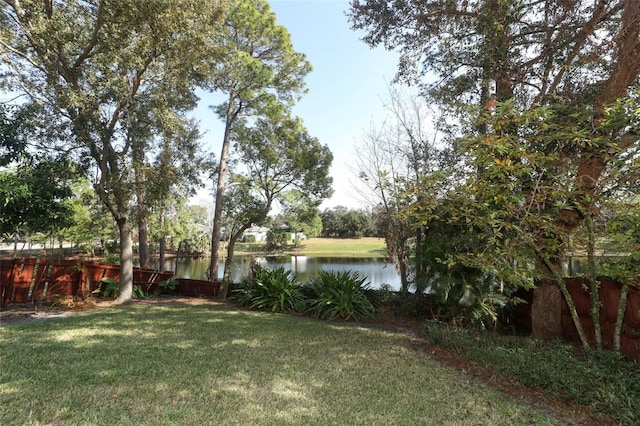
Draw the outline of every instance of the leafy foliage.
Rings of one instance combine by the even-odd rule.
[[[118,282],[113,278],[105,277],[100,280],[100,286],[91,293],[107,298],[115,298],[118,293]]]
[[[424,74],[436,75],[422,87],[423,92],[442,114],[444,137],[467,163],[459,168],[467,173],[450,193],[442,196],[444,205],[454,198],[456,208],[447,221],[477,229],[484,236],[476,248],[441,259],[446,265],[476,268],[484,274],[496,275],[511,283],[523,283],[529,265],[535,265],[535,275],[553,279],[565,298],[583,346],[589,345],[571,298],[562,281],[563,262],[571,235],[584,223],[594,219],[595,212],[615,185],[608,181],[612,167],[623,172],[615,180],[633,179],[629,160],[626,165],[616,160],[637,158],[639,102],[634,94],[640,73],[640,60],[625,53],[638,49],[640,2],[599,2],[597,7],[587,2],[523,2],[511,0],[498,1],[430,0],[415,2],[376,0],[351,0],[350,18],[354,29],[365,30],[364,42],[400,50],[399,79],[414,83]],[[406,190],[413,201],[412,223],[415,229],[433,223],[433,204],[424,202],[434,191],[419,182]],[[593,316],[597,325],[597,306],[594,302]],[[603,51],[612,51],[612,55],[598,55]]]
[[[162,116],[168,119],[171,112],[182,111],[195,107],[197,100],[193,90],[203,68],[203,58],[217,59],[211,40],[212,33],[222,30],[219,21],[223,7],[217,2],[140,1],[95,3],[75,1],[41,3],[29,2],[8,2],[0,11],[0,38],[6,58],[4,72],[6,87],[23,92],[38,103],[56,125],[68,133],[61,139],[63,152],[78,151],[84,165],[94,165],[93,188],[117,222],[123,246],[121,268],[123,272],[119,301],[130,302],[133,285],[130,210],[136,187],[131,171],[132,159],[151,150],[140,128],[150,124],[145,117]],[[162,128],[172,134],[177,126],[154,125],[154,129]],[[169,121],[183,118],[176,114]]]
[[[7,166],[12,162],[18,160],[25,152],[27,143],[26,138],[22,137],[23,129],[28,122],[28,115],[31,110],[31,107],[15,107],[0,103],[0,166]]]
[[[472,324],[491,329],[495,326],[500,311],[508,302],[508,295],[519,286],[527,286],[531,278],[528,268],[517,268],[518,263],[513,263],[514,257],[507,254],[496,255],[502,251],[486,249],[496,243],[491,228],[480,220],[474,221],[464,213],[468,206],[464,205],[465,201],[450,197],[444,204],[436,206],[430,219],[424,222],[426,231],[418,243],[423,246],[420,251],[423,255],[421,265],[424,269],[422,276],[418,277],[414,284],[417,294],[430,293],[435,295],[439,305],[438,315],[444,320],[453,320],[461,324]],[[482,217],[480,210],[475,213]]]
[[[287,242],[287,236],[288,238],[287,232],[275,230],[271,230],[267,233],[266,244],[266,250],[271,251],[282,250],[286,246]]]
[[[177,287],[181,284],[180,283],[179,281],[172,279],[168,279],[170,280],[163,280],[158,283],[158,294],[175,294],[176,292]]]
[[[322,222],[322,236],[327,237],[337,237],[341,238],[371,236],[379,236],[380,233],[375,231],[372,224],[373,220],[373,215],[363,210],[348,209],[343,206],[338,206],[331,209],[325,209],[320,215]]]
[[[543,341],[519,337],[508,337],[451,327],[438,322],[429,322],[425,329],[426,336],[433,342],[442,347],[454,350],[463,358],[488,367],[507,377],[512,378],[528,386],[535,386],[543,389],[550,394],[570,402],[575,401],[584,405],[590,405],[597,410],[612,416],[622,424],[638,424],[640,420],[640,367],[637,363],[625,362],[618,353],[594,351],[588,351],[583,355],[577,354],[573,346],[557,341]]]
[[[321,201],[332,193],[331,183],[332,179],[329,175],[329,168],[333,157],[327,146],[321,145],[317,138],[310,136],[299,118],[291,116],[288,111],[281,111],[278,115],[256,118],[251,126],[239,125],[235,128],[235,148],[247,169],[244,175],[234,175],[235,184],[233,192],[240,197],[234,196],[232,208],[228,213],[232,221],[232,230],[227,249],[222,294],[224,299],[230,271],[228,267],[233,259],[234,246],[244,230],[248,229],[252,224],[264,224],[275,201],[283,201],[288,204],[295,200],[299,207],[316,208]],[[286,243],[286,239],[275,241],[278,245]],[[269,249],[276,248],[271,243]]]
[[[71,226],[71,208],[67,200],[73,195],[69,184],[74,177],[74,169],[65,161],[43,161],[36,163],[25,161],[14,171],[0,171],[0,208],[2,212],[0,219],[0,235],[13,235],[18,232],[26,234],[40,232],[49,233]]]
[[[304,78],[312,69],[304,54],[295,51],[289,33],[279,23],[266,0],[232,0],[224,14],[225,30],[215,35],[212,40],[224,55],[223,60],[212,62],[209,82],[211,90],[225,94],[225,101],[213,108],[217,115],[224,123],[224,136],[215,178],[217,180],[211,249],[212,258],[210,272],[212,276],[217,274],[218,252],[222,233],[224,196],[231,164],[230,154],[233,136],[242,147],[254,141],[253,137],[259,137],[259,131],[253,130],[254,136],[238,136],[237,132],[246,130],[247,121],[265,122],[289,109],[305,91]],[[257,203],[255,196],[249,198],[249,191],[245,191],[244,201],[237,209],[244,207],[243,216],[260,214],[261,219],[248,221],[258,224],[264,221],[268,213],[270,203],[275,194],[271,192],[264,203]],[[290,164],[289,156],[280,157],[280,152],[276,155],[257,159],[281,167],[282,162]],[[245,166],[250,167],[259,167],[261,171],[268,173],[273,171],[261,163],[255,165],[244,158]],[[227,287],[225,278],[221,297],[226,297]],[[272,139],[264,150],[273,151]],[[274,179],[277,185],[282,184],[281,179]],[[264,213],[261,204],[268,204]],[[229,252],[233,253],[233,241]],[[301,178],[294,172],[296,180]],[[295,167],[295,171],[305,170]]]
[[[242,306],[247,306],[253,309],[268,309],[274,312],[301,312],[304,308],[302,288],[295,278],[291,278],[289,271],[282,266],[272,269],[257,266],[252,269],[252,276],[241,283],[240,288],[234,290],[232,294],[232,300]]]
[[[118,297],[120,292],[119,284],[117,280],[109,277],[105,277],[100,280],[100,286],[91,293],[106,298],[110,298],[114,299]],[[140,285],[134,285],[132,291],[134,298],[138,299],[146,297]]]
[[[307,312],[316,317],[329,320],[337,319],[356,320],[367,318],[373,318],[375,314],[375,309],[365,294],[369,284],[365,284],[366,278],[362,278],[356,273],[349,271],[338,272],[334,271],[321,271],[315,279],[305,285],[305,291],[307,298]]]

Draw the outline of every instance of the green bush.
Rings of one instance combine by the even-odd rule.
[[[91,293],[107,298],[116,298],[119,292],[119,286],[117,281],[113,278],[107,277],[103,277],[100,281],[99,286]]]
[[[157,293],[159,294],[163,294],[172,295],[177,293],[176,289],[180,284],[180,282],[176,280],[172,279],[170,280],[163,280],[158,283],[158,288]]]
[[[102,263],[110,265],[120,265],[120,256],[116,254],[111,254],[104,256],[102,259]]]
[[[376,289],[366,289],[365,294],[375,308],[384,305],[392,305],[398,296],[391,285],[385,283],[385,284],[380,285],[380,287]]]
[[[288,238],[288,233],[281,231],[274,231],[272,230],[267,233],[266,244],[266,250],[271,251],[282,250],[286,246]]]
[[[329,271],[320,271],[317,278],[306,284],[305,291],[307,298],[307,312],[316,318],[331,320],[336,318],[357,320],[375,317],[375,309],[365,294],[369,284],[365,284],[366,278],[360,278],[358,274],[350,271],[341,272]]]
[[[100,286],[91,292],[98,296],[106,298],[110,298],[114,299],[118,297],[119,293],[119,283],[113,278],[105,277],[100,280]],[[145,295],[140,285],[133,285],[132,290],[132,297],[136,299],[144,298]]]
[[[254,235],[244,235],[242,238],[242,242],[247,243],[255,243],[256,241],[256,236]]]
[[[240,288],[233,291],[231,299],[236,303],[242,306],[246,306],[253,309],[269,309],[274,312],[301,312],[304,308],[304,304],[302,291],[302,287],[295,279],[290,277],[290,272],[282,266],[272,269],[257,266],[252,269],[252,276],[240,284]]]

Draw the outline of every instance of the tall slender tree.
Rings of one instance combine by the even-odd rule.
[[[216,176],[215,202],[211,251],[210,280],[216,280],[218,273],[218,254],[222,232],[223,200],[228,178],[228,166],[233,132],[235,127],[244,117],[271,115],[278,109],[292,105],[305,91],[304,77],[310,72],[311,68],[304,55],[295,51],[288,33],[285,28],[277,24],[276,17],[265,0],[231,0],[231,6],[224,18],[224,30],[215,42],[224,50],[225,57],[213,67],[210,88],[226,97],[226,101],[213,109],[224,124],[224,131],[220,156]]]
[[[441,189],[455,182],[455,162],[451,161],[445,162],[444,148],[436,143],[436,131],[431,121],[426,103],[417,94],[402,90],[398,87],[390,87],[388,96],[384,103],[389,117],[377,127],[372,127],[363,137],[358,146],[356,154],[356,166],[361,180],[369,189],[369,199],[379,213],[378,219],[383,226],[388,255],[395,264],[401,279],[401,292],[407,294],[411,283],[416,284],[417,289],[424,290],[423,280],[425,272],[422,260],[424,247],[422,241],[426,229],[420,224],[412,223],[407,216],[401,213],[406,207],[419,203],[423,206],[427,204],[427,200],[433,200],[443,193]],[[416,267],[411,269],[410,258],[415,259]]]
[[[314,209],[332,193],[332,179],[329,175],[329,170],[333,157],[327,146],[322,144],[315,138],[309,135],[300,119],[284,115],[277,120],[260,118],[251,126],[245,126],[236,129],[236,149],[242,162],[246,168],[246,172],[235,177],[235,186],[230,207],[233,212],[224,275],[222,297],[226,297],[230,268],[233,261],[235,243],[251,225],[264,223],[274,203],[278,201],[286,202],[290,193],[294,190],[298,202]]]

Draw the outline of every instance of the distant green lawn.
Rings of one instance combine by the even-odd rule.
[[[361,238],[311,238],[306,240],[302,240],[299,246],[295,247],[290,245],[283,253],[299,254],[308,256],[323,257],[383,257],[385,254],[386,246],[383,238],[365,237]],[[257,242],[255,243],[240,243],[236,244],[235,253],[238,254],[259,252],[264,250],[265,242]]]
[[[558,424],[549,418],[474,380],[433,360],[413,347],[409,336],[394,332],[339,323],[328,323],[297,316],[233,310],[222,305],[137,304],[127,307],[101,309],[36,323],[0,328],[0,425],[40,424],[189,425],[222,424],[294,425],[304,424],[327,425],[503,425]]]

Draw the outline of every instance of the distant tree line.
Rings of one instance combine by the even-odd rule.
[[[383,230],[380,216],[376,210],[358,209],[349,209],[343,206],[338,206],[331,209],[325,209],[320,215],[322,222],[322,237],[337,238],[376,237],[383,237]]]

